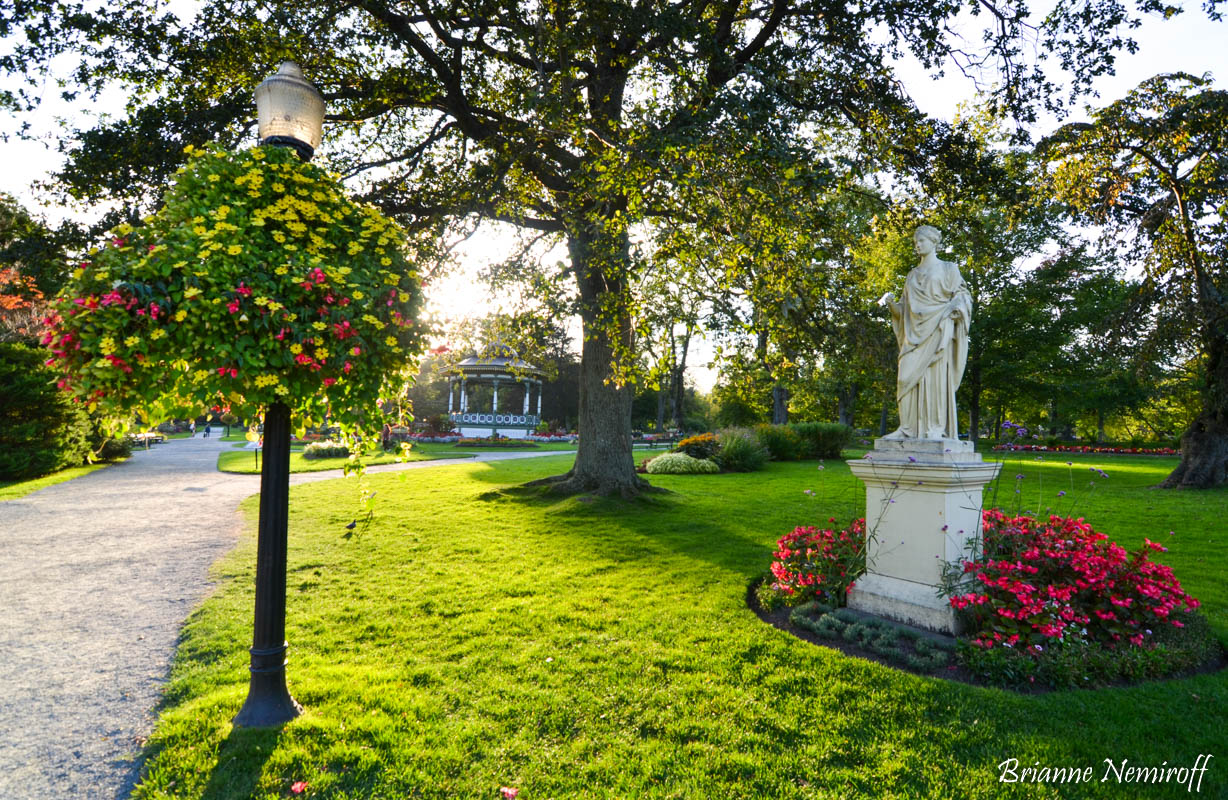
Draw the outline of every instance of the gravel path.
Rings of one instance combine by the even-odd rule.
[[[139,774],[137,755],[155,720],[151,712],[167,679],[181,623],[209,589],[208,566],[236,543],[243,522],[236,508],[241,499],[258,491],[260,478],[216,472],[217,453],[232,444],[198,437],[171,441],[134,454],[132,459],[0,505],[0,741],[0,797],[4,800],[50,800],[127,797]],[[530,453],[486,453],[474,459],[427,461],[369,467],[369,473],[420,468],[460,462],[487,461],[566,454],[551,451]],[[339,471],[293,475],[292,485],[339,477]]]

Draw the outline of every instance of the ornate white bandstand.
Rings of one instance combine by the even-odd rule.
[[[521,360],[515,350],[502,342],[491,348],[490,356],[471,356],[458,363],[447,377],[449,390],[448,413],[453,424],[464,437],[483,437],[497,435],[509,438],[524,438],[536,428],[540,421],[543,383],[541,370]],[[472,390],[477,385],[491,385],[492,397],[489,409],[479,410],[471,408]],[[506,410],[509,400],[518,395],[521,403],[510,400],[513,406],[519,405],[519,412]],[[501,409],[501,389],[503,401]]]

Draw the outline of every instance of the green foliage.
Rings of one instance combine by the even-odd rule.
[[[681,439],[671,452],[685,454],[696,459],[714,459],[719,455],[721,446],[717,436],[710,433],[705,433]]]
[[[346,443],[329,440],[313,442],[303,446],[302,457],[309,460],[315,459],[338,458],[348,457],[350,453],[350,448]]]
[[[1108,247],[1139,266],[1146,277],[1133,305],[1132,326],[1142,334],[1154,359],[1161,362],[1196,352],[1202,361],[1201,410],[1186,432],[1181,465],[1163,483],[1169,487],[1202,488],[1228,483],[1228,323],[1228,261],[1224,257],[1228,234],[1228,91],[1213,88],[1210,78],[1174,72],[1145,80],[1120,100],[1094,112],[1090,123],[1069,123],[1040,146],[1051,163],[1050,187],[1080,220],[1103,225]]]
[[[753,431],[743,428],[724,428],[717,435],[719,446],[719,460],[722,470],[732,472],[750,472],[762,469],[770,455]]]
[[[961,664],[980,679],[992,684],[1023,689],[1039,686],[1061,689],[1078,688],[1097,688],[1123,681],[1132,682],[1162,678],[1199,669],[1222,658],[1223,649],[1203,615],[1196,613],[1183,616],[1185,628],[1158,627],[1146,647],[1112,648],[1093,642],[1056,643],[1043,647],[984,648],[961,643],[958,653]]]
[[[914,629],[879,618],[863,618],[845,609],[836,609],[814,600],[797,607],[790,615],[790,624],[826,639],[839,639],[858,646],[895,664],[915,671],[927,673],[949,665],[957,643],[927,635]]]
[[[765,423],[755,426],[754,431],[759,441],[768,452],[772,459],[778,461],[792,461],[802,459],[806,454],[807,448],[805,442],[793,428],[787,425],[776,425]]]
[[[794,423],[789,426],[804,444],[804,458],[837,459],[841,457],[842,450],[852,444],[855,434],[854,429],[847,425],[835,423],[806,422],[808,423]]]
[[[38,477],[67,467],[81,465],[88,453],[89,420],[79,406],[56,386],[57,373],[43,364],[46,353],[23,345],[0,343],[0,480],[9,481]]]
[[[139,227],[121,226],[92,262],[76,270],[54,305],[58,320],[49,344],[70,388],[92,408],[118,419],[139,408],[145,418],[167,418],[210,406],[251,419],[273,402],[287,403],[303,425],[328,417],[343,424],[378,428],[381,415],[376,401],[400,391],[412,356],[421,349],[424,332],[415,319],[422,299],[418,280],[403,251],[407,234],[373,208],[350,201],[334,178],[300,160],[287,148],[263,147],[232,153],[215,149],[196,154],[167,193],[164,207]]]
[[[720,468],[714,461],[694,458],[682,452],[670,452],[654,458],[646,465],[646,471],[650,474],[680,475],[685,474],[714,474],[720,472]]]

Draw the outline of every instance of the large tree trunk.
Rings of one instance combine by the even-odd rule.
[[[657,390],[656,432],[663,432],[664,430],[666,399],[666,390],[662,388]]]
[[[773,407],[772,416],[772,423],[779,425],[788,424],[788,402],[789,394],[787,389],[782,384],[775,384],[772,390],[772,403]]]
[[[635,473],[631,442],[632,393],[630,387],[611,379],[616,350],[611,338],[617,337],[624,356],[630,352],[632,332],[630,316],[624,305],[629,255],[629,242],[625,234],[598,235],[591,226],[581,223],[569,232],[568,245],[573,269],[580,291],[580,312],[583,328],[579,389],[579,439],[577,456],[572,469],[563,475],[532,482],[537,485],[548,485],[553,491],[565,494],[588,493],[603,495],[617,494],[629,498],[654,488]]]
[[[855,406],[857,394],[857,390],[855,386],[851,385],[842,385],[837,389],[838,413],[838,422],[853,427],[855,416]]]
[[[1203,393],[1203,409],[1182,438],[1182,459],[1178,466],[1159,486],[1165,488],[1210,488],[1228,483],[1228,340],[1214,332],[1208,337],[1206,382]]]

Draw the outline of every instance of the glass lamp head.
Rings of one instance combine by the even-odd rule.
[[[298,65],[290,61],[284,61],[276,73],[265,80],[255,89],[260,144],[271,144],[294,147],[304,160],[310,159],[321,140],[325,106],[321,94],[304,76]]]

